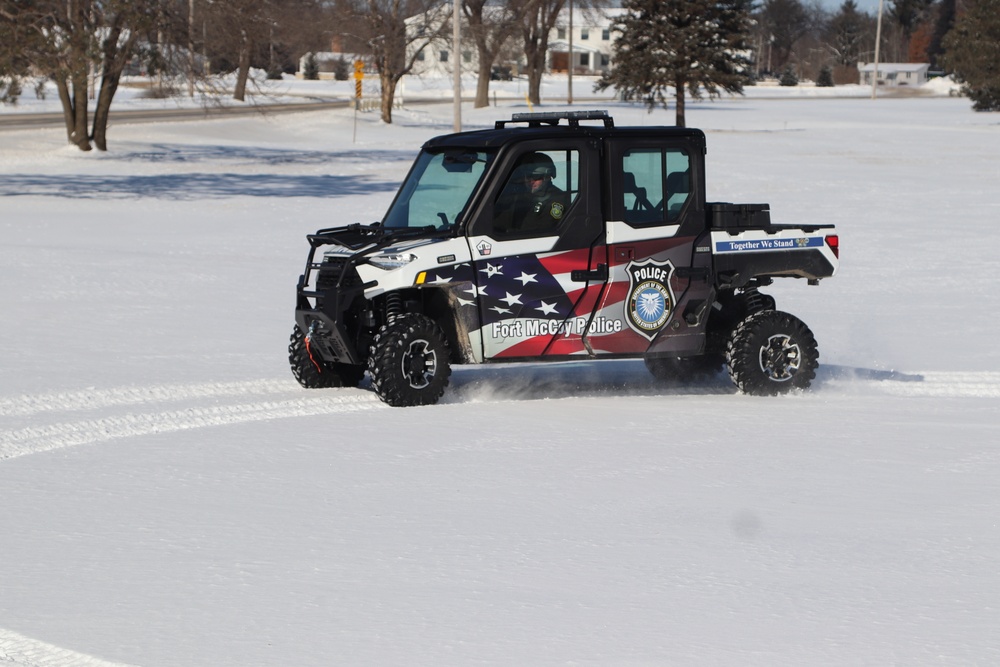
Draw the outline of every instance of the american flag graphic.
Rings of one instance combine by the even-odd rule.
[[[615,255],[612,248],[599,246],[591,260],[591,248],[540,254],[506,255],[494,254],[482,256],[474,262],[441,267],[428,274],[427,283],[449,283],[459,307],[459,315],[468,330],[481,333],[487,358],[503,358],[579,355],[589,352],[584,342],[585,334],[594,353],[642,353],[650,343],[626,325],[625,314],[629,294],[628,259],[608,260],[606,254]],[[598,264],[609,264],[609,281],[572,281],[571,271],[593,269]],[[661,252],[679,244],[677,238],[635,244],[635,254]]]

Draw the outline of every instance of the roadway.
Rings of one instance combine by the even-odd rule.
[[[234,116],[258,113],[287,113],[348,107],[353,102],[346,100],[336,101],[306,101],[299,103],[285,103],[238,106],[212,106],[193,108],[115,110],[113,106],[109,114],[109,125],[152,122],[194,120],[202,120],[208,118]],[[31,113],[0,113],[0,131],[21,129],[65,127],[63,112]],[[93,113],[91,109],[90,120],[92,124]]]

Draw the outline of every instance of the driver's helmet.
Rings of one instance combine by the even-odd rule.
[[[536,178],[541,177],[554,178],[556,175],[556,170],[552,159],[547,155],[543,153],[530,153],[520,159],[520,165],[517,169],[517,173],[519,177],[524,178],[531,176]]]

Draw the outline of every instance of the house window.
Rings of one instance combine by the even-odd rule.
[[[608,67],[610,63],[610,55],[601,53],[600,58],[600,63],[601,67]]]
[[[421,62],[425,60],[425,54],[423,50],[422,50],[417,53],[416,60]]]
[[[450,57],[449,51],[445,50],[441,50],[439,53],[439,58],[440,62],[448,62],[449,60],[449,55]]]
[[[602,31],[602,40],[605,41],[609,41],[610,39],[610,29],[605,27]]]
[[[566,28],[561,27],[557,29],[557,39],[561,40],[566,39]]]
[[[472,55],[471,51],[463,51],[462,54],[462,58],[463,62],[467,63],[471,63],[472,59]]]
[[[579,65],[585,67],[589,67],[590,63],[590,53],[584,53],[580,55],[579,61]]]
[[[589,40],[589,28],[582,28],[580,33],[581,39],[582,40]]]

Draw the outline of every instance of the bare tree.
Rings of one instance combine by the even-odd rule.
[[[218,0],[204,6],[203,12],[211,27],[211,38],[213,53],[225,69],[235,65],[236,79],[232,98],[245,102],[248,81],[251,67],[255,64],[260,64],[260,60],[255,57],[261,45],[267,45],[277,17],[278,7],[270,0]]]
[[[526,0],[522,2],[509,2],[498,5],[484,0],[462,0],[462,10],[469,26],[469,31],[477,49],[478,57],[477,87],[474,107],[479,108],[488,106],[492,67],[508,41],[519,31],[525,9],[533,4],[536,0]]]
[[[358,31],[365,41],[378,74],[381,86],[381,120],[386,123],[391,123],[396,88],[401,78],[411,71],[422,50],[451,31],[450,6],[437,0],[355,0],[345,8],[351,24],[358,26]]]
[[[759,19],[769,38],[770,58],[772,71],[782,70],[788,63],[796,43],[813,29],[810,14],[800,0],[765,0],[759,14]]]
[[[521,25],[527,69],[529,100],[534,104],[541,104],[541,80],[546,67],[549,35],[556,26],[560,13],[566,4],[566,0],[537,0],[525,8]]]
[[[13,41],[4,45],[4,49],[16,48],[20,50],[20,57],[54,81],[61,101],[69,141],[85,151],[91,150],[93,141],[99,150],[107,150],[106,135],[109,110],[125,65],[135,54],[140,37],[152,27],[155,17],[160,16],[161,0],[41,0],[32,3],[7,1],[0,4],[0,17]],[[101,73],[101,89],[95,108],[93,132],[89,132],[88,84],[91,67],[98,65]]]

